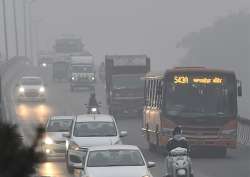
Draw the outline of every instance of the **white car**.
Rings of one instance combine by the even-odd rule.
[[[41,78],[42,77],[37,77],[32,76],[28,77],[22,77],[17,85],[17,100],[20,101],[45,101],[46,99],[46,90],[45,85]]]
[[[149,168],[156,166],[154,162],[147,162],[139,148],[137,146],[127,145],[115,145],[111,146],[101,146],[93,147],[89,148],[87,154],[83,160],[83,162],[80,166],[78,165],[73,168],[81,169],[81,177],[153,177],[149,170]]]
[[[55,116],[49,118],[46,124],[45,130],[46,130],[45,136],[43,142],[43,146],[42,146],[44,154],[45,152],[47,156],[48,157],[65,157],[66,148],[65,143],[66,145],[66,138],[62,135],[65,133],[69,132],[71,128],[73,121],[74,117],[72,116]]]
[[[85,115],[80,115],[76,117],[73,123],[72,128],[69,134],[63,135],[67,138],[66,143],[66,165],[69,173],[73,173],[73,166],[82,162],[81,160],[84,155],[86,155],[87,149],[92,146],[107,145],[122,144],[120,137],[123,137],[127,135],[126,131],[119,132],[114,117],[110,115],[98,114],[87,114]]]

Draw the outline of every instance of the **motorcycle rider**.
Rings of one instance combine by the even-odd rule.
[[[97,108],[97,112],[99,113],[99,108],[98,110],[99,105],[96,99],[96,97],[95,93],[91,93],[88,104],[88,113],[91,113],[91,108]]]
[[[182,130],[181,126],[177,126],[173,131],[173,138],[169,139],[168,143],[167,144],[167,151],[168,153],[172,150],[178,147],[184,148],[188,150],[188,152],[190,151],[190,147],[188,142],[185,137],[182,136]]]
[[[167,177],[171,177],[172,171],[172,163],[173,163],[170,157],[169,156],[170,151],[171,151],[176,148],[179,147],[187,149],[189,155],[190,150],[190,146],[187,140],[182,134],[182,130],[181,126],[177,126],[173,131],[172,136],[173,134],[173,137],[169,139],[169,140],[166,147],[168,155],[167,156],[165,160],[167,170],[166,168],[166,170],[167,172],[165,176]],[[191,171],[191,176],[193,176],[193,172]],[[191,169],[192,171],[191,167],[190,165],[190,171]]]

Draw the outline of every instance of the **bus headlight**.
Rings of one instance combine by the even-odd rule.
[[[40,87],[39,91],[40,93],[44,93],[45,92],[45,88],[44,87]]]
[[[19,89],[19,93],[24,93],[25,91],[24,87],[20,87]]]

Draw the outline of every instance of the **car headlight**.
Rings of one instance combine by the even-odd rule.
[[[24,87],[20,87],[19,89],[19,93],[24,93],[25,91]]]
[[[39,91],[40,93],[44,93],[45,92],[45,88],[44,87],[40,87]]]
[[[177,171],[177,175],[180,176],[185,176],[186,174],[186,170],[184,169],[178,169]]]
[[[141,177],[151,177],[147,175],[143,176]]]
[[[76,151],[80,149],[78,148],[80,148],[78,144],[77,144],[73,141],[71,141],[69,145],[69,149],[71,150],[75,150]]]
[[[50,137],[46,137],[44,140],[44,143],[48,145],[54,144],[54,142]]]

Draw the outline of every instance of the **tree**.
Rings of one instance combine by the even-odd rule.
[[[250,81],[249,77],[250,73],[249,66],[250,68],[250,15],[246,12],[239,12],[239,13],[228,15],[230,16],[223,17],[214,22],[210,27],[203,28],[198,32],[194,32],[189,34],[182,39],[178,45],[178,47],[182,47],[187,49],[187,53],[182,61],[182,65],[193,66],[205,66],[218,68],[231,69],[236,71],[238,78],[242,80],[244,85],[244,90],[250,89]],[[249,103],[248,102],[250,96],[245,90],[244,95],[242,102],[243,114],[249,115],[248,107]]]
[[[31,146],[27,146],[23,144],[23,139],[21,135],[19,133],[16,125],[12,125],[7,123],[0,122],[0,176],[3,177],[28,177],[33,174],[35,173],[36,166],[37,166],[39,162],[43,159],[43,154],[40,153],[36,151],[38,144],[39,140],[43,137],[44,130],[42,126],[38,126],[36,130],[37,132],[36,137],[33,142]]]

